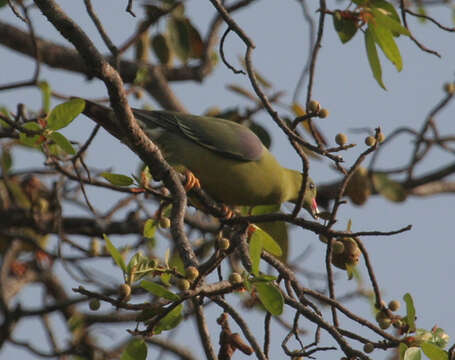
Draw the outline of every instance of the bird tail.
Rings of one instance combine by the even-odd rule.
[[[122,137],[118,123],[114,113],[112,109],[110,108],[85,99],[83,99],[85,102],[85,107],[82,113],[101,126],[118,139],[122,140]]]

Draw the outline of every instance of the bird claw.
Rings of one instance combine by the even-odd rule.
[[[192,171],[187,170],[185,172],[186,179],[186,183],[184,187],[185,191],[188,192],[192,189],[195,188],[200,189],[201,187],[199,179],[191,172]]]
[[[17,261],[13,261],[10,268],[11,273],[15,276],[19,278],[23,276],[28,269],[28,265],[24,262]]]
[[[223,216],[221,217],[225,219],[228,220],[235,216],[235,212],[230,209],[227,205],[222,204],[222,210]]]

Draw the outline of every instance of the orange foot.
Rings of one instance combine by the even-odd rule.
[[[28,269],[28,267],[27,263],[17,261],[13,261],[11,265],[10,270],[13,275],[19,278],[23,276]]]
[[[223,204],[222,203],[222,208],[223,218],[228,220],[232,218],[235,214],[235,212],[233,211],[227,206]]]
[[[196,176],[190,171],[185,169],[186,183],[184,187],[186,192],[189,192],[191,189],[196,188],[201,188],[200,182]]]
[[[41,267],[45,267],[46,266],[48,267],[52,265],[53,261],[52,257],[43,251],[41,250],[37,250],[35,256],[37,261]]]

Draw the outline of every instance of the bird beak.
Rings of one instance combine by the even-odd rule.
[[[317,220],[319,213],[319,211],[317,203],[315,198],[313,198],[311,208],[311,214],[315,220],[316,218]]]

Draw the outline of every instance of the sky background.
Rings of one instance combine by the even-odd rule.
[[[381,126],[386,135],[398,127],[407,125],[419,130],[428,112],[443,98],[443,83],[454,80],[455,60],[455,36],[432,25],[409,21],[413,34],[425,45],[441,53],[442,59],[423,52],[408,39],[402,36],[397,41],[403,57],[403,70],[400,74],[382,55],[383,79],[388,91],[382,90],[373,79],[365,54],[363,38],[359,33],[347,45],[342,45],[334,31],[331,19],[327,18],[324,37],[317,65],[313,97],[330,110],[330,117],[315,121],[333,146],[334,135],[345,132],[351,141],[360,145],[343,154],[348,167],[365,148],[363,141],[365,134],[353,133],[351,129]],[[412,294],[418,314],[417,327],[428,329],[437,324],[455,339],[453,270],[454,266],[453,243],[454,195],[439,195],[429,198],[410,198],[400,205],[376,196],[363,206],[344,205],[339,213],[337,229],[344,229],[349,219],[353,220],[353,231],[368,230],[394,230],[412,223],[412,231],[390,237],[372,237],[363,239],[368,250],[385,300],[400,299],[407,291]],[[308,56],[308,29],[297,1],[279,1],[265,0],[234,14],[235,20],[257,44],[253,54],[253,65],[273,83],[274,89],[287,91],[285,99],[290,104],[297,80]],[[225,84],[238,84],[250,89],[246,76],[234,74],[221,63],[202,84],[181,83],[171,85],[189,112],[199,115],[212,106],[224,108],[249,104],[246,100],[228,91]],[[133,153],[103,132],[97,138],[87,158],[88,165],[128,174],[136,171],[139,162]],[[134,31],[137,21],[124,11],[126,1],[98,1],[92,1],[110,37],[119,45]],[[54,90],[68,95],[100,98],[107,93],[99,81],[89,81],[82,77],[43,67],[42,79],[48,81]],[[291,260],[310,246],[312,253],[301,265],[316,272],[324,272],[324,247],[313,233],[299,229],[294,231],[291,240]],[[1,84],[26,78],[34,72],[33,62],[0,46],[0,57],[3,70],[0,74]],[[299,169],[300,161],[267,114],[262,113],[254,119],[273,133],[272,151],[284,166]],[[403,135],[384,149],[377,164],[379,168],[392,168],[406,164],[410,159],[413,147],[409,137]],[[85,29],[103,53],[106,49],[85,12],[83,1],[63,0],[58,3]],[[25,103],[31,109],[40,109],[41,103],[39,90],[30,88],[0,93],[0,104],[14,109],[17,103]],[[215,11],[208,1],[192,0],[187,2],[187,13],[203,34]],[[37,35],[70,46],[47,22],[36,9],[32,14]],[[416,168],[416,175],[427,172],[453,161],[452,157],[434,149],[423,163]],[[312,161],[310,173],[316,183],[322,184],[338,179],[338,175],[324,162]],[[90,133],[93,124],[81,116],[63,132],[73,140],[83,141]],[[442,134],[455,134],[454,107],[453,103],[442,111],[436,120]],[[230,62],[238,68],[238,56],[243,54],[245,49],[241,41],[231,32],[226,42],[225,51]],[[193,338],[194,323],[190,322],[176,331],[179,341],[185,343],[196,355],[200,350],[199,342]],[[107,209],[117,199],[109,192],[98,189],[89,189],[89,197],[98,208]],[[43,158],[38,154],[22,151],[15,153],[15,168],[43,165]],[[40,346],[40,325],[25,323],[16,328],[16,333]],[[97,327],[93,330],[103,342],[115,341],[126,335],[124,326],[105,330]],[[451,26],[451,13],[444,7],[432,7],[428,12],[442,23]],[[21,296],[20,301],[25,305],[36,306],[36,297],[41,290],[31,285]],[[373,320],[368,302],[356,300],[348,304],[350,309]],[[354,281],[348,282],[343,272],[335,284],[338,295],[355,288]],[[22,359],[33,359],[30,354],[9,346],[0,351],[0,359],[20,354]],[[281,327],[277,326],[271,353],[271,358],[280,358]],[[98,269],[111,275],[113,284],[121,281],[121,270],[110,271],[108,264],[100,262]],[[0,20],[22,26],[8,8],[0,9]],[[256,334],[262,334],[262,322],[249,311],[250,324]],[[213,329],[219,312],[210,310],[209,321]],[[383,351],[377,350],[373,353],[375,359],[385,358]],[[328,7],[332,9],[345,3],[328,1]],[[142,11],[138,3],[134,9],[140,19]],[[306,93],[301,90],[299,101],[304,104]],[[67,214],[78,213],[79,209],[67,208]],[[318,358],[338,358],[333,353]],[[366,271],[361,260],[360,270],[366,277]],[[277,108],[282,115],[290,114],[281,108]],[[237,353],[235,359],[248,358]],[[157,28],[165,30],[163,21]],[[69,290],[75,282],[68,282]]]

